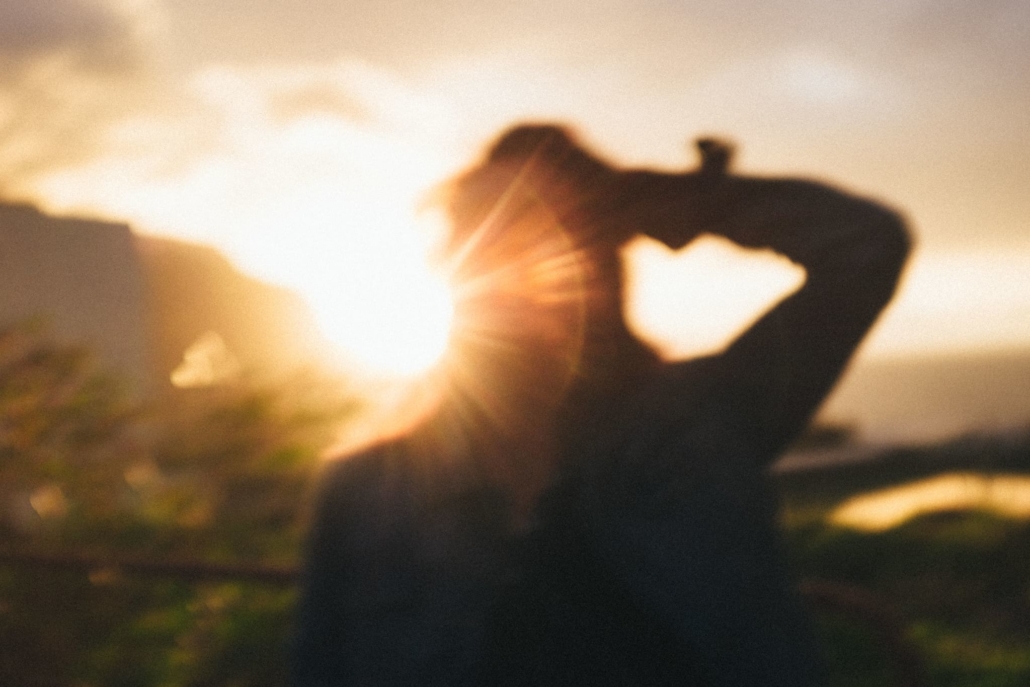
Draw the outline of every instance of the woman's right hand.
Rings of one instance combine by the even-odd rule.
[[[632,235],[646,235],[674,249],[679,249],[720,223],[732,194],[734,177],[728,172],[735,148],[730,141],[705,136],[694,141],[700,157],[699,165],[693,170],[681,173],[672,173],[647,170],[630,170],[619,173],[608,199],[601,211],[602,216],[598,221],[620,228],[615,230]]]

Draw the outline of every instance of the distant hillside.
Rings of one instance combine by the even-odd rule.
[[[143,320],[143,282],[130,228],[125,224],[49,216],[30,205],[0,203],[0,328],[31,321],[43,326],[50,337],[62,344],[84,345],[95,354],[103,366],[118,369],[134,389],[141,391],[150,387],[152,379]]]
[[[170,388],[170,374],[182,363],[186,350],[203,337],[215,334],[225,345],[226,352],[243,371],[276,374],[326,361],[330,345],[319,335],[307,305],[296,295],[243,274],[214,249],[173,240],[133,234],[127,224],[51,216],[28,204],[0,203],[0,328],[30,320],[42,323],[53,338],[63,344],[84,345],[96,354],[102,366],[125,376],[137,391],[145,393]]]
[[[319,333],[307,306],[299,296],[285,289],[273,286],[240,272],[220,252],[208,247],[158,237],[136,236],[136,243],[146,290],[145,302],[154,368],[160,378],[167,384],[171,373],[182,361],[184,351],[206,333],[215,332],[223,339],[230,353],[238,359],[244,369],[274,372],[309,366],[325,358],[329,346]]]
[[[822,418],[856,424],[863,438],[872,441],[932,441],[969,433],[984,433],[1030,427],[1030,350],[926,357],[900,360],[870,361],[858,360],[821,412]]]

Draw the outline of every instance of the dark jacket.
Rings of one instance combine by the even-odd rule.
[[[324,685],[483,685],[510,684],[806,686],[821,684],[818,650],[791,583],[776,527],[776,501],[764,472],[771,461],[801,431],[892,294],[909,246],[902,220],[881,206],[810,183],[745,180],[723,195],[724,209],[706,218],[704,229],[751,247],[770,247],[806,267],[806,284],[763,316],[720,355],[654,369],[615,399],[578,448],[582,456],[543,501],[536,530],[527,537],[512,537],[504,525],[503,500],[470,470],[430,446],[427,432],[447,436],[446,429],[423,430],[338,461],[324,473],[309,545],[294,657],[297,687]]]

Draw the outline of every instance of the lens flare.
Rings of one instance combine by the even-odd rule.
[[[313,293],[309,299],[322,333],[344,351],[345,355],[369,372],[387,376],[413,377],[423,373],[441,361],[447,349],[454,317],[453,294],[447,281],[427,268],[384,271],[380,279],[368,279],[361,291],[324,289]]]
[[[525,415],[552,409],[564,397],[578,370],[586,335],[589,262],[557,217],[544,204],[520,187],[522,176],[518,174],[471,226],[463,234],[461,217],[457,220],[448,271],[455,277],[457,311],[448,368],[449,382],[463,402],[474,406],[493,426],[512,429],[526,420]]]

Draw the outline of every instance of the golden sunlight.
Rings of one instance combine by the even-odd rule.
[[[949,510],[985,510],[1012,518],[1030,519],[1030,477],[1010,475],[986,475],[974,473],[949,473],[899,486],[859,495],[844,502],[831,513],[829,520],[834,524],[867,531],[883,531],[897,526],[918,515]]]
[[[389,209],[388,196],[405,197],[402,193],[389,188],[383,196],[369,197],[361,223],[337,226],[337,217],[347,216],[326,207],[322,221],[307,221],[305,231],[311,242],[295,252],[291,261],[280,250],[253,257],[268,263],[267,273],[304,297],[310,308],[320,331],[335,347],[336,358],[349,368],[380,377],[408,377],[420,375],[439,362],[448,348],[454,308],[452,289],[444,274],[435,269],[431,257],[443,234],[444,224],[436,217]],[[318,206],[308,205],[309,216]],[[413,202],[396,204],[410,208]]]
[[[39,186],[53,208],[126,219],[137,228],[214,245],[245,273],[296,292],[309,304],[321,331],[339,350],[329,352],[349,367],[384,376],[413,375],[433,365],[447,348],[452,306],[448,285],[427,266],[436,234],[418,225],[412,213],[423,193],[457,163],[428,142],[407,119],[369,122],[325,107],[337,93],[361,94],[359,105],[378,113],[398,87],[393,81],[347,64],[326,67],[270,68],[208,67],[191,80],[202,133],[161,118],[152,125],[165,133],[150,140],[152,155],[141,160],[138,151],[112,146],[105,155],[86,164],[49,174]],[[191,140],[190,132],[206,141],[177,165],[168,165],[167,141]],[[134,134],[145,135],[150,129],[136,121]]]
[[[655,241],[641,238],[629,246],[627,257],[629,269],[627,314],[630,325],[636,334],[654,345],[667,358],[676,359],[718,352],[770,305],[799,287],[804,282],[804,270],[787,259],[767,251],[746,251],[726,240],[712,236],[703,236],[681,251],[674,252]]]
[[[322,333],[368,371],[393,376],[412,376],[424,372],[439,362],[447,350],[454,310],[451,291],[444,279],[423,265],[415,266],[409,265],[382,272],[374,268],[368,269],[368,295],[359,299],[348,298],[344,305],[339,293],[328,290],[323,292],[306,294]]]

